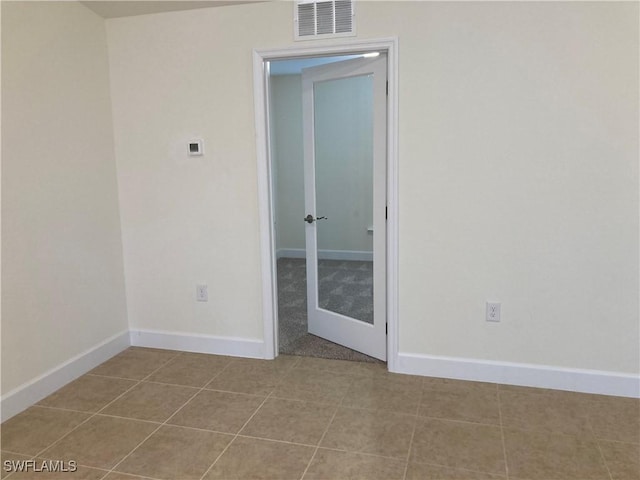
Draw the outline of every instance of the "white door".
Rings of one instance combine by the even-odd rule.
[[[362,58],[304,69],[302,73],[303,100],[305,193],[305,220],[308,328],[310,333],[382,360],[386,360],[386,118],[387,111],[386,92],[387,77],[386,54],[373,58]]]

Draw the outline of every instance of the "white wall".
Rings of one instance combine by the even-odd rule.
[[[2,2],[2,368],[2,393],[7,394],[110,338],[127,330],[126,308],[109,90],[106,35],[103,20],[77,2]]]
[[[399,37],[400,77],[399,191],[400,195],[400,352],[632,373],[639,370],[638,328],[638,5],[634,3],[471,2],[360,2],[356,27],[360,38]],[[108,30],[129,312],[133,327],[261,339],[262,333],[251,49],[292,45],[292,5],[286,1],[265,3],[109,20]],[[185,141],[198,136],[205,138],[207,155],[197,160],[185,157]],[[484,322],[484,301],[502,301],[502,324]],[[194,288],[199,281],[210,285],[210,303],[195,305]]]
[[[375,31],[393,26],[401,32],[400,85],[400,320],[408,322],[400,330],[401,351],[440,355],[636,373],[639,369],[638,268],[638,4],[591,3],[480,3],[405,5],[403,10],[374,3],[361,11],[360,22]],[[486,299],[502,302],[502,325],[483,322]]]
[[[250,339],[262,339],[260,259],[258,240],[257,188],[254,129],[251,51],[254,33],[244,34],[246,22],[258,22],[261,8],[256,11],[236,6],[107,20],[116,150],[129,319],[132,330],[154,330]],[[205,155],[201,157],[187,157],[187,142],[193,138],[203,138]],[[209,302],[195,302],[196,284],[208,284]]]

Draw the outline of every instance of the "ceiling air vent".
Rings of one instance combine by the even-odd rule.
[[[354,4],[353,0],[298,0],[294,5],[295,10],[294,15],[295,40],[301,40],[332,37],[351,36],[355,36],[354,11]]]

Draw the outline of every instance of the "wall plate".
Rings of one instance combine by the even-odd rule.
[[[188,152],[189,156],[202,156],[203,154],[203,140],[200,139],[196,140],[189,141],[188,146]]]

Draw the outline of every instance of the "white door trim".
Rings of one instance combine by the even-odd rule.
[[[346,41],[339,44],[300,47],[296,46],[278,49],[259,49],[253,51],[254,95],[259,210],[263,313],[265,358],[272,359],[277,355],[277,304],[275,234],[273,227],[273,194],[271,186],[271,163],[269,129],[268,67],[264,62],[304,56],[339,55],[375,50],[386,52],[389,89],[388,95],[387,136],[387,313],[388,332],[387,341],[387,361],[389,371],[397,371],[398,359],[398,178],[398,38],[393,38],[359,41]]]

